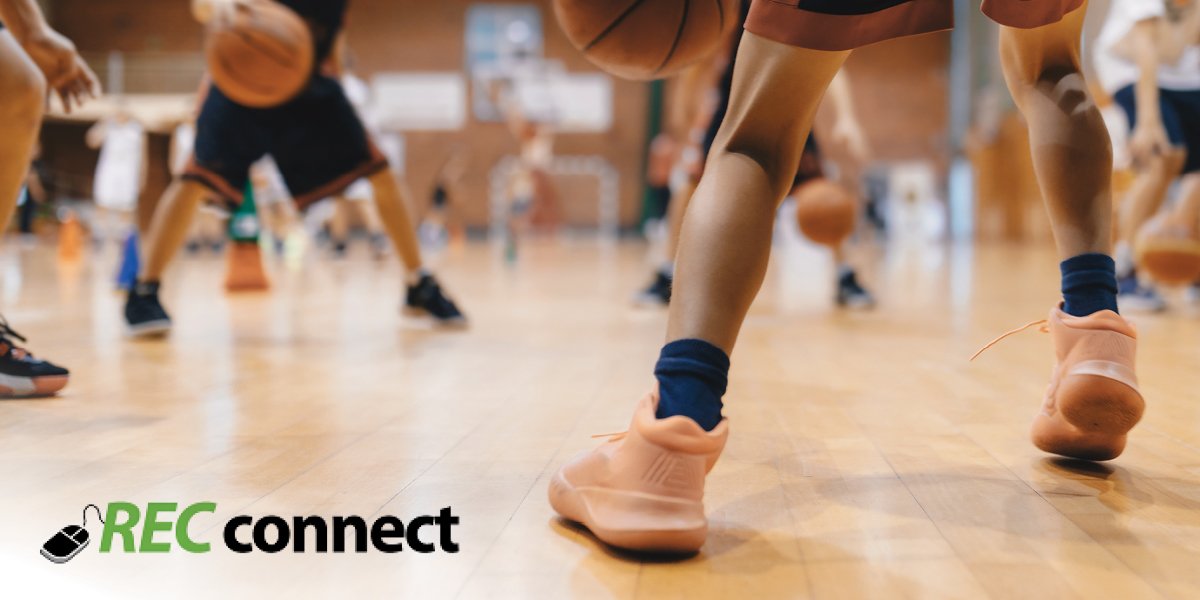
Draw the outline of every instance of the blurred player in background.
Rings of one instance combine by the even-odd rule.
[[[1200,202],[1200,22],[1200,12],[1193,1],[1179,2],[1159,0],[1120,0],[1112,3],[1096,45],[1094,64],[1101,84],[1123,111],[1132,130],[1128,140],[1136,174],[1135,181],[1118,207],[1116,257],[1120,306],[1125,309],[1155,312],[1166,309],[1166,302],[1156,289],[1140,279],[1135,265],[1134,240],[1142,226],[1162,208],[1171,185],[1183,175],[1179,214],[1196,213],[1189,208]],[[1171,217],[1170,212],[1163,212],[1162,219]]]
[[[48,93],[56,93],[68,113],[86,98],[98,95],[100,87],[94,75],[78,54],[70,41],[49,27],[35,0],[0,0],[0,230],[6,229],[15,209],[20,191],[29,171],[32,154],[40,129]],[[0,317],[0,397],[53,394],[68,383],[68,370],[36,357],[16,344],[25,340]]]
[[[335,199],[334,211],[329,223],[329,232],[332,249],[336,257],[345,257],[351,224],[356,223],[365,230],[373,255],[377,260],[387,257],[387,238],[375,209],[373,187],[366,178],[357,180]],[[330,74],[338,77],[347,97],[370,134],[377,137],[380,132],[377,119],[371,105],[371,87],[354,73],[355,59],[347,44],[344,33],[339,39],[333,54],[329,59],[327,69]]]
[[[682,180],[670,186],[666,254],[649,285],[634,298],[642,305],[669,305],[674,274],[674,262],[685,212],[728,109],[737,53],[744,29],[738,26],[732,32],[724,52],[718,52],[712,59],[689,68],[677,78],[668,111],[668,132],[687,131],[688,140],[682,152],[676,153]],[[836,121],[832,131],[833,141],[846,149],[849,156],[859,163],[856,168],[843,171],[857,174],[868,157],[869,149],[853,103],[849,81],[844,74],[839,74],[830,85],[827,96],[833,105]],[[836,305],[848,308],[871,308],[875,303],[873,296],[860,284],[856,270],[847,260],[846,242],[832,249],[836,270]],[[825,177],[822,154],[814,137],[809,135],[791,190],[792,197],[805,183]],[[666,154],[675,143],[666,132],[653,141],[651,156]],[[741,2],[741,23],[745,22],[751,6],[750,0]],[[854,195],[861,201],[862,193]]]
[[[131,113],[124,99],[119,99],[114,114],[100,120],[87,132],[86,141],[90,148],[99,150],[99,158],[95,172],[93,195],[97,210],[93,234],[98,245],[113,240],[124,243],[129,236],[134,234],[133,217],[138,200],[145,183],[148,141],[144,127]]]
[[[562,221],[558,192],[550,172],[554,158],[554,127],[548,115],[531,113],[521,101],[517,80],[506,78],[494,81],[490,94],[494,104],[498,107],[509,130],[519,146],[517,167],[511,174],[506,186],[508,211],[507,234],[505,242],[506,255],[511,262],[516,258],[518,241],[530,227],[552,232]]]
[[[299,210],[323,198],[339,194],[356,180],[367,177],[373,188],[380,216],[404,265],[406,290],[404,313],[429,317],[439,325],[463,325],[466,319],[424,266],[414,226],[407,209],[401,185],[356,114],[339,81],[320,72],[332,54],[344,22],[347,0],[284,0],[279,3],[291,9],[308,23],[315,47],[314,68],[304,89],[294,98],[274,108],[254,109],[234,103],[217,86],[209,86],[197,122],[197,137],[192,161],[183,177],[171,184],[163,195],[145,243],[145,258],[139,282],[128,298],[124,313],[131,334],[158,335],[170,330],[171,321],[159,299],[160,282],[165,269],[180,246],[196,209],[207,194],[214,193],[233,206],[242,202],[252,163],[269,154],[274,159]],[[193,12],[199,22],[232,23],[240,0],[193,0]]]

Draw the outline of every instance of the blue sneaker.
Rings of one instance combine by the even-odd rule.
[[[1167,309],[1166,302],[1153,287],[1142,284],[1137,277],[1136,272],[1118,279],[1118,305],[1122,311],[1153,313],[1161,312]]]

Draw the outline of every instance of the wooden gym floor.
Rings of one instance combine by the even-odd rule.
[[[1168,315],[1137,318],[1143,336],[1139,364],[1149,410],[1124,457],[1105,465],[1055,460],[1032,448],[1024,436],[1050,371],[1050,339],[1032,331],[1010,339],[971,364],[966,358],[993,335],[1045,315],[1056,296],[1056,264],[1048,247],[896,247],[874,260],[869,278],[883,302],[873,314],[842,314],[831,308],[831,269],[818,251],[782,243],[736,352],[728,401],[733,438],[707,485],[712,534],[700,555],[680,562],[644,561],[606,551],[584,533],[556,521],[544,498],[548,477],[563,460],[596,443],[589,435],[624,429],[635,399],[647,389],[666,313],[632,309],[628,298],[648,275],[643,245],[535,243],[511,270],[486,246],[467,247],[440,260],[445,282],[475,321],[469,332],[433,332],[406,324],[396,315],[401,284],[393,262],[308,260],[271,265],[276,288],[268,294],[231,297],[220,291],[223,261],[189,257],[176,265],[164,291],[178,330],[166,341],[132,342],[121,336],[120,297],[111,291],[111,259],[61,266],[50,248],[20,251],[10,242],[0,257],[0,307],[35,350],[73,368],[73,382],[60,398],[0,402],[0,570],[5,596],[168,597],[301,597],[626,598],[1198,598],[1200,590],[1200,313],[1179,307]],[[461,517],[458,554],[236,555],[223,548],[220,528],[232,515],[396,515],[406,520],[449,506]],[[78,524],[82,505],[118,501],[217,502],[219,514],[198,516],[192,528],[215,548],[211,554],[100,554],[94,520],[92,548],[65,566],[38,557],[38,546],[63,524]]]

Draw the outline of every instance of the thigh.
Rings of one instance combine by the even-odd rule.
[[[36,108],[41,108],[45,91],[45,81],[40,71],[11,34],[6,30],[0,27],[0,114],[12,116],[23,109],[25,103]],[[4,132],[9,125],[6,119],[0,119],[0,132]],[[12,102],[23,102],[22,107],[12,106]]]

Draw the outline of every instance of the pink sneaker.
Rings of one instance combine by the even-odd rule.
[[[1100,311],[1086,317],[1070,316],[1057,307],[1051,311],[1048,323],[1055,347],[1058,363],[1052,376],[1041,412],[1035,418],[1032,429],[1032,440],[1039,449],[1059,455],[1088,460],[1110,460],[1120,455],[1126,446],[1127,433],[1141,420],[1145,405],[1138,388],[1135,371],[1136,331],[1128,321],[1113,311]]]
[[[1062,312],[1061,305],[1052,309],[1048,320],[1036,322],[1008,333],[987,345],[976,356],[1005,337],[1036,325],[1051,333],[1056,352],[1057,361],[1041,410],[1035,417],[1032,427],[1032,441],[1040,450],[1068,457],[1096,461],[1115,459],[1125,448],[1128,433],[1141,419],[1145,404],[1138,389],[1135,371],[1136,331],[1128,321],[1113,311],[1104,310],[1085,317],[1076,317]]]
[[[712,432],[706,432],[692,420],[681,416],[656,420],[657,392],[640,400],[629,431],[614,436],[596,449],[582,453],[566,464],[554,475],[549,487],[549,500],[555,511],[565,518],[583,524],[602,542],[622,549],[655,552],[696,552],[703,544],[708,530],[703,504],[704,480],[722,451],[728,436],[728,420],[723,420]]]

